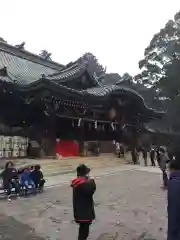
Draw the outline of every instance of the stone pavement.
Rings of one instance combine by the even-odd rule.
[[[92,169],[91,174],[92,177],[97,178],[104,176],[119,174],[121,172],[127,170],[131,171],[136,170],[148,172],[157,173],[161,173],[160,169],[157,167],[149,167],[151,166],[146,167],[138,165],[135,165],[126,164],[122,165],[114,167],[108,167]],[[46,181],[46,187],[50,188],[56,186],[69,183],[71,180],[71,179],[75,177],[75,172],[67,174],[61,174],[57,176],[50,176],[45,177]]]
[[[15,219],[15,218],[0,214],[0,240],[38,240],[44,240],[44,238],[36,235],[31,227],[16,220]]]
[[[25,166],[31,164],[33,165],[40,164],[42,167],[43,172],[46,177],[55,176],[62,174],[75,173],[76,168],[78,164],[84,163],[90,167],[92,169],[96,169],[112,167],[120,166],[120,165],[124,164],[125,160],[126,159],[121,159],[117,158],[114,154],[103,154],[97,157],[79,157],[63,158],[62,160],[52,159],[37,159],[39,160],[31,159],[15,159],[13,160],[17,168]],[[5,164],[5,160],[1,160],[0,162],[0,166],[3,168]]]
[[[75,174],[77,165],[83,163],[84,163],[94,170],[94,169],[101,170],[105,171],[112,168],[115,169],[121,167],[126,163],[132,163],[130,154],[128,152],[125,157],[126,158],[118,158],[113,154],[101,154],[100,156],[96,157],[78,157],[64,158],[60,160],[54,159],[15,159],[12,161],[16,164],[15,165],[17,168],[29,165],[33,165],[40,164],[42,167],[43,172],[46,178],[54,177],[56,176],[68,174],[73,175]],[[3,160],[0,160],[0,168],[4,168],[5,162],[7,161]],[[143,161],[141,155],[140,162],[143,167]],[[150,166],[150,161],[148,158],[148,163]]]
[[[161,184],[158,169],[149,167],[147,168],[136,166],[126,166],[118,173],[108,173],[96,179],[97,187],[97,191],[95,195],[96,219],[91,228],[91,233],[90,240],[108,240],[112,239],[121,240],[136,240],[141,238],[139,236],[148,235],[152,238],[145,238],[150,240],[154,239],[161,240],[165,240],[166,230],[166,193],[160,189]],[[6,201],[0,201],[0,232],[0,236],[9,234],[12,238],[3,238],[10,240],[14,239],[31,240],[51,239],[62,240],[66,239],[71,240],[76,239],[77,231],[77,225],[73,222],[72,207],[72,189],[66,184],[48,189],[44,193],[34,197],[24,198],[7,203]],[[12,230],[8,228],[8,224],[13,224]],[[27,239],[24,232],[28,232]],[[20,237],[20,231],[24,237]]]

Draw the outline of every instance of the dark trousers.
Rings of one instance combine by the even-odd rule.
[[[147,157],[144,157],[144,165],[147,166]]]
[[[168,185],[168,177],[166,171],[167,170],[163,170],[162,172],[163,176],[163,184],[166,189]]]
[[[89,235],[89,233],[90,223],[84,222],[80,223],[79,224],[79,229],[78,240],[87,240],[87,239]]]
[[[41,180],[37,182],[38,181],[34,181],[35,187],[36,188],[43,189],[45,182],[44,178],[43,180],[42,178]]]
[[[14,180],[14,181],[9,182],[9,183],[7,187],[7,194],[10,195],[11,193],[11,189],[14,188],[15,188],[15,193],[18,194],[19,194],[20,190],[20,188],[18,182]]]
[[[137,156],[136,155],[132,155],[132,160],[134,164],[137,164]]]
[[[155,164],[154,157],[152,156],[150,157],[151,161],[151,165],[154,166],[155,166]]]

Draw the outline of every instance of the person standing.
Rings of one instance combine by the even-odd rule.
[[[167,209],[168,213],[168,233],[167,240],[179,240],[180,238],[180,152],[176,157],[176,159],[171,161],[170,164],[169,168],[170,172],[170,175],[168,183],[168,205]]]
[[[140,158],[141,148],[139,147],[135,148],[137,149],[137,164],[140,164]]]
[[[116,142],[116,155],[119,159],[121,157],[120,150],[120,143],[118,142]]]
[[[151,165],[154,166],[155,166],[155,150],[152,146],[150,150],[150,155]]]
[[[167,189],[168,181],[168,177],[166,171],[166,166],[168,162],[169,161],[167,155],[166,157],[166,152],[164,148],[160,147],[159,150],[159,165],[162,172],[163,180],[163,188],[166,189]]]
[[[147,152],[146,148],[143,148],[142,151],[142,153],[144,161],[144,165],[147,166]]]
[[[136,148],[132,148],[131,154],[133,163],[136,164],[137,164],[137,152]]]
[[[77,176],[74,180],[73,178],[71,186],[73,189],[73,209],[75,222],[79,224],[79,229],[78,240],[85,240],[88,238],[89,234],[89,229],[92,222],[95,218],[95,214],[93,196],[96,190],[96,185],[94,180],[89,177],[90,168],[83,164],[82,164],[77,167]]]
[[[160,154],[159,149],[161,148],[157,147],[156,150],[156,159],[159,166],[160,166]]]
[[[125,152],[124,147],[121,143],[120,146],[120,157],[123,157],[124,159]]]

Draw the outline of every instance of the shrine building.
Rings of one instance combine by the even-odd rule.
[[[55,143],[57,139],[67,144],[75,140],[78,144],[80,149],[84,142],[91,141],[110,142],[114,141],[123,142],[127,142],[130,144],[135,144],[138,137],[142,130],[145,123],[162,117],[162,113],[156,111],[147,107],[142,97],[135,91],[120,84],[112,83],[112,74],[107,74],[105,70],[91,53],[86,53],[76,61],[65,65],[60,64],[48,59],[49,55],[41,57],[24,50],[24,45],[12,46],[0,41],[0,107],[1,111],[0,118],[0,157],[25,157],[27,146],[29,140],[36,141],[43,150],[45,155],[51,155],[54,150]],[[67,148],[72,148],[72,145],[67,145]]]

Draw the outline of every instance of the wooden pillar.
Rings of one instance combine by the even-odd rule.
[[[79,139],[78,137],[79,141],[79,155],[84,156],[84,126],[83,125],[85,124],[83,124],[79,126],[79,132],[78,130],[79,134],[78,133],[79,137]]]
[[[53,101],[52,99],[52,102],[50,101],[45,102],[45,106],[47,110],[46,113],[46,118],[47,138],[47,145],[46,154],[49,156],[55,156],[55,147],[57,134],[56,129],[57,120],[56,111]]]
[[[55,156],[55,151],[56,137],[57,139],[56,132],[56,118],[55,114],[52,114],[52,116],[50,116],[49,122],[48,127],[49,125],[48,134],[48,140],[49,144],[47,145],[49,145],[47,154],[50,156]]]

